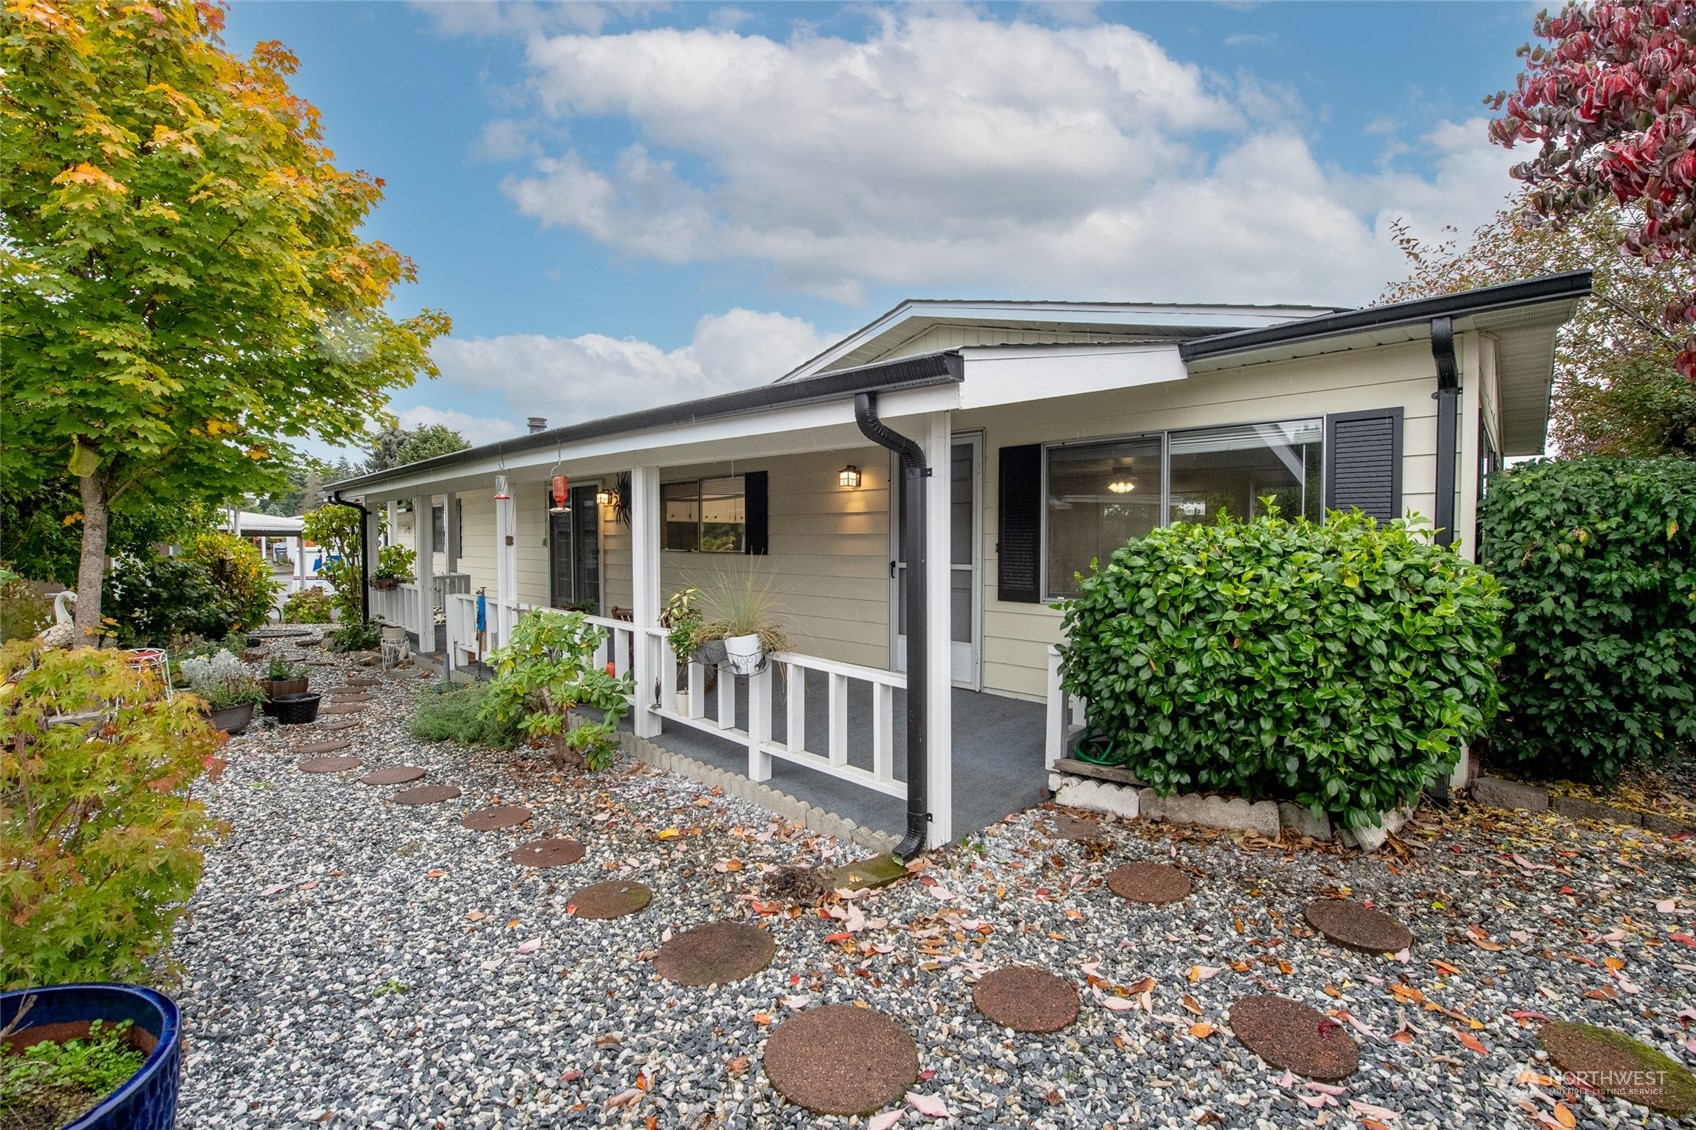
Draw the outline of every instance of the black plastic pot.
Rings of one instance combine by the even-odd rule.
[[[280,696],[265,703],[265,711],[283,725],[302,724],[314,722],[317,717],[322,695],[316,692]]]
[[[247,702],[209,712],[208,717],[213,727],[233,735],[241,733],[252,720],[255,706],[252,702]]]

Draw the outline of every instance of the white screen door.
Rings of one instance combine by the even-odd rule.
[[[980,688],[981,554],[980,520],[981,436],[958,436],[952,445],[949,469],[950,499],[950,576],[951,668],[953,683],[976,690]],[[905,544],[901,492],[896,489],[893,516],[892,605],[894,609],[894,670],[906,671],[907,617],[904,581],[907,555]],[[898,462],[895,482],[900,483]]]

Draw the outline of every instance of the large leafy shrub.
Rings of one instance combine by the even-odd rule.
[[[1326,524],[1284,520],[1275,513],[1249,521],[1166,526],[1120,549],[1080,581],[1078,598],[1065,603],[1062,679],[1067,691],[1087,697],[1089,720],[1128,755],[1128,767],[1160,792],[1214,790],[1287,799],[1327,812],[1347,828],[1376,823],[1376,814],[1414,801],[1427,781],[1452,769],[1463,743],[1480,733],[1497,705],[1494,666],[1502,654],[1503,603],[1492,578],[1403,519],[1381,525],[1358,513],[1332,515]]]
[[[318,574],[329,582],[334,591],[337,611],[343,621],[363,619],[363,598],[361,587],[362,520],[359,511],[350,507],[330,504],[322,506],[303,515],[304,535],[322,549],[323,561]]]
[[[1513,606],[1506,631],[1515,651],[1502,666],[1502,712],[1490,731],[1493,756],[1524,771],[1613,783],[1625,767],[1696,748],[1696,707],[1691,686],[1696,679],[1696,462],[1682,459],[1587,458],[1522,464],[1493,479],[1480,515],[1484,554]]]
[[[214,826],[189,790],[218,747],[218,739],[191,696],[163,700],[157,676],[130,668],[121,652],[87,649],[42,651],[20,641],[0,649],[0,908],[0,988],[74,981],[135,980],[146,975],[148,959],[167,945],[174,922],[198,883]]]
[[[609,766],[617,757],[616,727],[627,708],[626,696],[634,692],[630,680],[617,678],[593,660],[596,649],[606,640],[607,631],[588,622],[583,613],[541,609],[524,614],[514,627],[510,643],[489,656],[496,674],[490,683],[484,709],[494,720],[519,726],[530,738],[546,739],[554,764],[562,766],[580,763],[595,771]],[[571,725],[570,711],[581,705],[601,712],[602,720]]]
[[[105,610],[118,643],[124,646],[166,645],[175,637],[189,635],[221,640],[236,623],[236,616],[226,604],[207,567],[199,562],[149,553],[144,555],[116,559],[107,582]]]
[[[183,558],[205,567],[219,596],[219,601],[235,629],[250,629],[265,624],[281,588],[274,578],[272,568],[257,548],[246,539],[227,533],[214,531],[199,534],[184,547]]]
[[[289,624],[326,624],[332,622],[334,602],[331,594],[320,588],[303,588],[290,595],[285,602],[282,611],[282,622]]]
[[[410,728],[413,736],[426,741],[450,740],[466,746],[482,745],[503,749],[513,748],[526,737],[514,719],[505,721],[484,710],[489,691],[488,684],[477,683],[443,689],[433,688],[420,692],[416,698]]]

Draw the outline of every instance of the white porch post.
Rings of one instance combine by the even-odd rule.
[[[399,513],[398,500],[391,499],[385,505],[386,523],[381,535],[381,545],[395,544],[398,537],[398,517]],[[374,537],[370,543],[374,549],[378,546],[378,539]]]
[[[929,847],[939,847],[952,841],[952,771],[951,522],[951,419],[946,411],[930,415],[921,440],[928,468],[925,544],[927,602],[928,754],[928,800],[931,817]]]
[[[305,551],[305,534],[295,535],[294,542],[294,563],[295,591],[302,591],[306,588]]]
[[[660,654],[647,632],[657,627],[661,605],[661,524],[659,468],[651,466],[633,468],[631,474],[631,516],[633,619],[636,636],[635,699],[632,722],[637,737],[652,738],[661,733],[661,717],[648,708],[654,701],[655,683],[661,676]],[[661,688],[661,694],[667,693],[671,688]]]
[[[459,525],[456,512],[458,507],[457,494],[449,492],[444,497],[445,573],[450,574],[458,572],[458,564],[461,553]]]
[[[508,603],[516,599],[516,510],[507,476],[502,475],[495,478],[496,587],[494,612],[488,623],[496,645],[504,646],[509,641],[511,625],[508,616]]]
[[[433,561],[434,553],[432,511],[432,495],[422,494],[414,497],[413,505],[416,558],[415,567],[418,590],[414,617],[414,627],[418,637],[418,651],[430,655],[435,649],[433,593]]]

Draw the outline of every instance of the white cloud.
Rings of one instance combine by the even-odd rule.
[[[723,314],[701,317],[689,345],[667,351],[649,342],[591,334],[570,338],[517,334],[478,339],[446,339],[431,350],[445,384],[483,398],[501,393],[514,416],[542,415],[554,426],[713,395],[771,382],[836,339],[804,321],[779,314],[735,308]],[[420,408],[399,413],[404,424],[416,413],[420,422],[440,422],[459,429],[476,444],[522,430],[504,420],[477,420],[463,413]],[[479,440],[466,428],[470,425],[486,426]]]
[[[1151,39],[1123,25],[1063,26],[997,20],[963,7],[871,9],[872,30],[863,43],[800,31],[784,42],[726,29],[648,29],[613,35],[532,33],[528,50],[539,111],[559,125],[590,117],[628,120],[637,140],[610,157],[556,144],[502,186],[519,211],[544,225],[580,230],[620,254],[676,264],[736,261],[764,264],[782,283],[853,302],[872,284],[954,293],[1013,292],[1023,296],[1360,302],[1403,269],[1387,230],[1392,216],[1467,228],[1486,218],[1509,188],[1510,155],[1488,145],[1481,123],[1444,124],[1424,137],[1419,155],[1436,161],[1431,176],[1402,171],[1395,161],[1370,174],[1320,166],[1302,133],[1308,118],[1293,92],[1242,73],[1229,79],[1174,60]]]
[[[511,421],[499,418],[479,417],[456,410],[435,408],[426,404],[396,409],[395,414],[400,426],[409,430],[428,425],[441,425],[458,432],[474,447],[517,434],[523,429]]]

